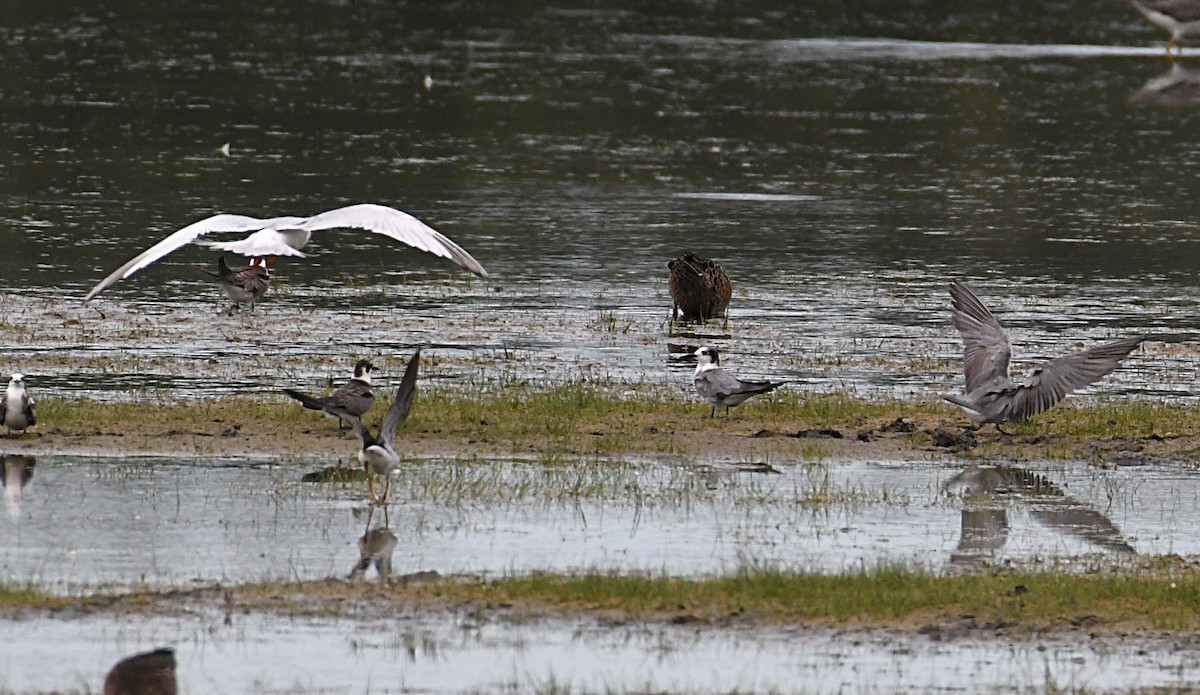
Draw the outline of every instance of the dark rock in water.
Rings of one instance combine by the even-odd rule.
[[[844,438],[843,433],[838,430],[831,428],[811,428],[802,430],[791,436],[798,438],[827,439],[840,439]]]
[[[336,483],[359,482],[367,479],[365,469],[353,467],[329,467],[305,474],[302,478],[302,482],[319,483]]]
[[[868,429],[864,429],[856,432],[856,440],[863,442],[870,442],[873,438],[873,434],[872,430]]]
[[[1165,467],[1194,468],[1196,462],[1188,458],[1176,456],[1157,456],[1134,451],[1120,451],[1112,454],[1106,461],[1107,465],[1115,467],[1138,467],[1151,465]]]
[[[915,425],[906,421],[900,416],[893,421],[879,428],[879,432],[890,433],[911,433],[915,431]]]
[[[930,433],[933,445],[940,448],[954,448],[962,450],[974,448],[977,444],[973,430],[957,430],[945,427],[939,426]]]

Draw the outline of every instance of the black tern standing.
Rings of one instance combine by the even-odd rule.
[[[962,334],[964,345],[965,395],[943,395],[945,400],[959,407],[976,423],[992,423],[1002,432],[1000,425],[1006,422],[1022,422],[1053,407],[1073,391],[1091,384],[1114,370],[1125,357],[1144,340],[1144,336],[1128,337],[1055,358],[1041,365],[1022,383],[1015,382],[1009,375],[1011,348],[1009,337],[995,317],[965,284],[955,280],[951,287],[953,324]]]
[[[22,433],[28,428],[36,424],[37,419],[36,406],[34,399],[30,397],[25,387],[23,374],[13,373],[4,394],[0,398],[0,419],[10,432],[14,430]]]
[[[737,406],[752,396],[773,390],[787,382],[753,381],[746,381],[739,379],[720,367],[718,350],[711,346],[704,346],[694,352],[698,362],[694,375],[694,382],[698,395],[712,405],[711,417],[715,417],[716,407],[724,407],[727,415],[730,407]]]
[[[252,313],[256,302],[268,291],[271,279],[269,267],[274,258],[254,257],[246,267],[230,268],[227,264],[223,255],[218,260],[218,272],[204,271],[217,279],[219,285],[225,293],[234,303],[230,313],[237,310],[241,304],[248,304]]]
[[[1200,3],[1196,0],[1162,0],[1144,3],[1139,0],[1128,0],[1130,5],[1141,13],[1152,23],[1168,31],[1172,35],[1165,48],[1169,57],[1173,47],[1179,45],[1182,55],[1182,40],[1190,36],[1200,35]]]
[[[359,229],[378,234],[446,259],[481,278],[487,276],[486,269],[467,252],[452,240],[408,213],[390,207],[374,204],[358,204],[327,211],[310,217],[284,216],[263,219],[233,214],[220,214],[200,220],[173,233],[131,259],[97,284],[83,299],[87,302],[118,281],[129,277],[183,246],[196,242],[221,250],[253,258],[279,256],[306,257],[301,250],[308,243],[313,232],[337,229]],[[202,239],[210,234],[253,233],[238,241],[214,241]]]
[[[108,673],[104,683],[103,691],[104,695],[177,695],[176,674],[176,663],[173,650],[168,647],[154,651],[135,655],[118,662]]]
[[[283,389],[286,394],[299,401],[306,409],[320,410],[339,418],[338,427],[341,431],[343,422],[350,422],[345,417],[337,414],[343,413],[356,417],[360,417],[369,411],[376,400],[372,388],[371,371],[375,368],[368,359],[360,359],[355,365],[352,378],[333,392],[330,396],[318,398],[290,389]]]

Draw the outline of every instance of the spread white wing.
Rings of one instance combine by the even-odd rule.
[[[296,228],[310,232],[342,228],[361,229],[385,236],[451,261],[460,267],[480,277],[486,277],[487,273],[481,264],[455,242],[411,215],[397,209],[375,204],[357,204],[320,213],[300,223]]]
[[[277,218],[269,221],[270,226],[242,240],[222,242],[206,241],[207,246],[248,256],[301,255],[290,250],[303,247],[312,232],[339,229],[358,229],[382,235],[429,253],[445,258],[480,277],[486,277],[487,273],[481,264],[455,242],[408,213],[390,207],[374,204],[357,204],[324,212],[308,218]]]
[[[114,271],[98,284],[85,296],[84,301],[89,301],[100,293],[120,280],[127,278],[180,248],[208,234],[215,233],[237,233],[260,230],[280,222],[287,224],[289,220],[301,221],[305,218],[276,218],[260,219],[243,215],[227,214],[219,214],[191,224],[173,233],[136,256]]]
[[[375,204],[357,204],[332,210],[308,218],[290,216],[260,219],[241,215],[221,214],[194,223],[172,234],[132,259],[104,279],[84,297],[85,302],[120,280],[130,276],[183,246],[211,233],[255,232],[244,239],[226,242],[206,240],[201,242],[211,247],[248,256],[303,256],[299,249],[306,245],[310,232],[335,229],[360,229],[385,236],[448,260],[480,277],[487,277],[487,273],[481,264],[455,242],[409,214],[393,208]]]

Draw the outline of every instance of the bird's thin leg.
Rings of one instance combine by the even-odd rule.
[[[390,490],[391,475],[390,473],[385,476],[385,485],[383,494],[379,501],[381,505],[385,504],[389,494]]]
[[[1000,423],[994,423],[996,429],[1002,434],[1007,436],[1011,436],[1015,434],[1004,430],[1000,427]]]
[[[715,410],[716,406],[715,405],[711,407],[710,418],[715,418]]]
[[[371,473],[369,466],[364,465],[364,469],[366,473],[368,481],[369,489],[369,494],[373,505],[378,504],[374,489],[373,480],[373,476]]]

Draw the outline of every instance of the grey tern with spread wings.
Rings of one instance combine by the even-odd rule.
[[[406,212],[376,204],[358,204],[327,211],[311,217],[286,216],[261,219],[237,214],[220,214],[198,221],[175,232],[128,261],[95,286],[84,298],[85,303],[120,280],[127,278],[187,244],[195,242],[220,250],[252,257],[292,256],[305,257],[301,249],[308,243],[313,232],[337,229],[360,229],[385,236],[446,259],[480,277],[487,277],[487,272],[468,252],[447,237]],[[238,241],[214,241],[203,238],[208,235],[253,232],[248,236]]]
[[[945,400],[957,406],[977,423],[994,423],[999,430],[1002,423],[1024,421],[1051,408],[1072,392],[1089,385],[1113,371],[1125,357],[1144,340],[1144,335],[1124,338],[1052,359],[1037,368],[1020,384],[1009,376],[1011,349],[1009,337],[996,318],[965,284],[956,280],[951,286],[952,318],[964,341],[965,395],[943,395]]]

